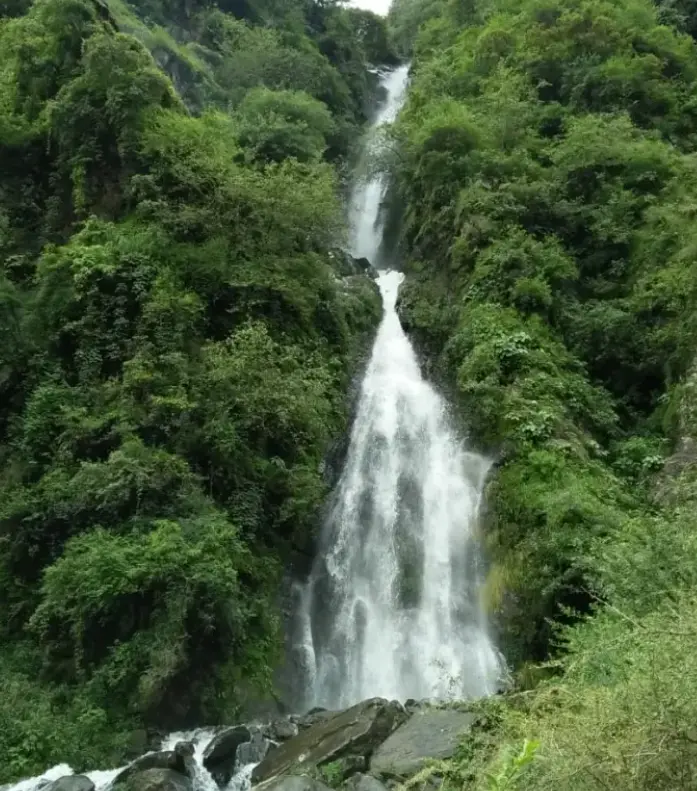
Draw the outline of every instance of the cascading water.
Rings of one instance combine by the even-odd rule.
[[[358,258],[367,258],[375,265],[379,264],[378,258],[382,240],[382,227],[379,221],[381,205],[385,194],[387,183],[385,173],[380,171],[372,177],[358,179],[349,206],[349,220],[351,228],[351,252]],[[380,82],[387,95],[374,120],[371,131],[366,140],[365,155],[359,164],[359,171],[365,167],[366,162],[374,152],[373,147],[379,143],[379,129],[393,122],[404,101],[407,87],[408,73],[408,65],[385,74]]]
[[[203,762],[205,749],[212,741],[216,733],[215,729],[202,728],[191,731],[170,733],[162,742],[158,750],[167,751],[174,750],[177,743],[182,742],[190,743],[193,747],[194,751],[189,769],[192,781],[192,791],[220,791],[219,786],[205,767]],[[253,731],[252,741],[239,745],[237,752],[237,767],[235,772],[223,791],[249,791],[251,784],[251,774],[253,769],[262,758],[271,742],[262,736],[262,728],[252,724],[249,729]],[[60,764],[38,776],[21,781],[12,786],[2,787],[3,791],[39,791],[46,788],[50,782],[73,775],[73,769],[68,764]],[[123,766],[115,769],[92,771],[85,774],[93,783],[96,791],[110,791],[114,780],[127,767]]]
[[[319,555],[299,608],[300,634],[307,678],[306,704],[339,708],[373,696],[401,699],[480,697],[496,690],[500,668],[498,655],[488,637],[479,597],[478,555],[474,536],[482,486],[489,465],[485,459],[464,449],[449,424],[445,402],[421,376],[416,355],[398,320],[396,302],[401,273],[381,270],[378,280],[384,303],[384,314],[362,385],[346,462],[324,530]],[[378,264],[382,235],[380,207],[387,186],[381,175],[355,187],[351,204],[352,253]],[[399,111],[407,84],[407,67],[393,71],[382,80],[388,96],[374,127],[391,122]]]

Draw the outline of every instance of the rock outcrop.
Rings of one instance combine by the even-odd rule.
[[[156,768],[151,768],[133,773],[122,783],[114,783],[114,789],[129,791],[192,791],[192,782],[190,778],[180,773],[170,769]]]
[[[128,785],[130,789],[130,782],[133,777],[151,770],[157,770],[177,773],[187,780],[190,767],[190,756],[194,753],[184,746],[187,743],[182,743],[174,750],[148,753],[134,761],[115,777],[113,783],[114,789]]]
[[[265,736],[275,742],[282,742],[287,741],[297,735],[299,731],[299,725],[289,719],[281,719],[273,722],[265,728],[264,733]]]
[[[375,750],[408,716],[401,704],[374,697],[344,711],[325,718],[271,752],[266,757],[254,770],[252,776],[253,782],[259,783],[274,777],[312,772],[316,767],[350,756],[368,759]]]
[[[471,727],[474,717],[471,713],[449,709],[419,709],[381,744],[373,754],[370,763],[370,770],[373,775],[388,778],[406,778],[418,771],[426,759],[445,759],[453,755],[462,737]]]
[[[238,767],[254,763],[257,764],[262,761],[270,750],[276,748],[276,742],[269,740],[264,734],[263,730],[254,730],[250,741],[242,743],[238,746],[236,755]]]
[[[54,781],[45,786],[45,791],[94,791],[95,787],[94,783],[87,777],[82,775],[65,776]]]
[[[298,729],[301,731],[307,730],[317,724],[323,722],[341,712],[327,710],[322,708],[316,708],[311,710],[304,715],[291,717],[291,722],[297,725]]]
[[[349,277],[359,275],[367,275],[373,279],[377,276],[377,272],[369,260],[364,257],[355,257],[343,250],[335,249],[328,254],[332,260],[335,270],[340,277]]]
[[[234,772],[237,756],[237,750],[241,744],[251,741],[252,733],[247,726],[242,725],[228,728],[218,733],[205,750],[202,763],[219,785],[223,786],[227,784]]]

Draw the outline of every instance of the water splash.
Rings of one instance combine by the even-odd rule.
[[[308,584],[299,600],[299,654],[307,659],[307,704],[339,708],[373,696],[401,699],[478,697],[495,692],[499,676],[499,657],[488,636],[479,597],[480,581],[476,528],[482,489],[489,464],[483,457],[466,450],[450,426],[445,401],[422,377],[416,355],[400,324],[395,307],[402,274],[383,270],[377,280],[383,297],[384,313],[361,390],[347,458],[323,532],[319,556]],[[382,238],[380,208],[387,184],[381,174],[367,183],[360,183],[353,192],[351,212],[352,252],[380,265],[379,254]],[[404,98],[408,70],[402,67],[384,79],[388,100],[376,121],[377,127],[394,119]]]
[[[166,737],[160,746],[160,750],[167,751],[174,750],[178,742],[190,742],[194,748],[193,765],[190,769],[192,776],[192,786],[195,791],[219,791],[218,785],[203,764],[203,756],[206,748],[215,736],[216,730],[207,728],[200,728],[192,731],[173,732]]]
[[[203,764],[203,753],[216,734],[215,729],[202,728],[191,731],[183,731],[171,733],[163,740],[159,750],[172,751],[178,742],[189,742],[193,744],[194,750],[192,773],[192,791],[220,791],[219,787]],[[35,777],[28,778],[8,787],[3,787],[3,791],[40,791],[51,782],[75,773],[68,764],[60,764]],[[251,774],[257,762],[248,763],[241,762],[224,791],[248,791],[251,787]],[[89,771],[84,774],[94,783],[96,791],[108,791],[117,775],[127,767],[123,766],[115,769]]]
[[[67,764],[59,764],[34,777],[28,778],[6,787],[0,787],[7,791],[39,791],[54,781],[64,777],[74,775],[74,770]],[[94,784],[96,791],[106,791],[116,777],[125,767],[103,770],[96,770],[84,773]]]

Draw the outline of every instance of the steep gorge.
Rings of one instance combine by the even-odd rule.
[[[0,668],[8,693],[0,704],[1,779],[14,779],[63,759],[80,769],[117,764],[157,742],[157,728],[239,722],[248,703],[269,696],[280,645],[277,597],[281,568],[313,569],[303,594],[306,705],[346,706],[371,695],[477,697],[496,688],[498,643],[513,671],[512,690],[454,709],[472,728],[406,785],[433,783],[452,789],[651,790],[697,787],[694,765],[695,493],[694,365],[697,307],[694,225],[697,59],[688,10],[636,0],[395,1],[388,24],[330,2],[248,2],[196,7],[101,5],[81,0],[39,0],[8,6],[0,26],[0,213],[0,594]],[[390,171],[353,192],[372,208],[353,217],[353,252],[382,267],[398,261],[406,279],[382,273],[383,316],[353,421],[345,468],[332,497],[321,467],[329,449],[349,428],[347,391],[380,321],[379,297],[361,262],[342,252],[339,184],[375,96],[375,61],[395,66],[395,47],[413,62],[407,101],[380,156]],[[375,743],[359,751],[324,755],[320,780],[336,786],[368,765]],[[365,708],[389,729],[432,711],[367,702]],[[381,202],[397,235],[395,259],[379,257]],[[411,342],[453,409],[423,380]],[[491,567],[480,570],[478,540],[483,534]]]

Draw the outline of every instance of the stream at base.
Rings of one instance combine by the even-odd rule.
[[[192,773],[192,791],[220,791],[220,787],[202,763],[205,751],[220,729],[201,728],[191,731],[173,732],[166,737],[155,752],[174,750],[177,743],[186,742],[192,744],[194,749]],[[251,774],[262,755],[255,755],[249,749],[249,742],[239,746],[237,754],[238,764],[232,777],[224,787],[224,791],[247,791],[251,786]],[[67,764],[59,764],[40,775],[23,780],[13,785],[0,788],[9,791],[40,791],[55,781],[74,774],[73,769]],[[114,780],[129,764],[112,769],[88,771],[83,775],[91,780],[95,787],[95,791],[108,791]]]

